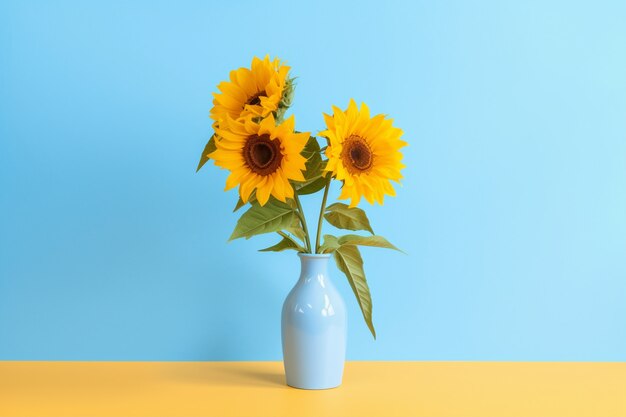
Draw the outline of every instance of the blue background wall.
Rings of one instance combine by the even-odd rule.
[[[222,193],[226,172],[210,167],[195,175],[196,160],[210,134],[211,93],[232,68],[248,65],[252,56],[270,53],[288,61],[299,78],[294,111],[299,129],[317,131],[323,127],[321,113],[335,104],[345,107],[350,97],[369,103],[374,112],[391,114],[407,139],[405,185],[382,207],[367,208],[375,229],[409,254],[364,249],[379,339],[372,341],[344,277],[332,270],[349,307],[349,359],[557,360],[626,360],[626,7],[624,2],[495,2],[345,3],[203,2],[1,2],[0,13],[0,359],[149,360],[244,360],[281,358],[279,316],[283,299],[297,277],[299,266],[294,253],[268,254],[255,252],[276,239],[269,237],[225,243],[237,219],[231,212],[237,195]],[[320,196],[305,201],[312,222]]]

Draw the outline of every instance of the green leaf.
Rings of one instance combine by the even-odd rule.
[[[291,239],[287,237],[283,237],[281,241],[274,245],[270,247],[259,250],[262,252],[280,252],[286,250],[291,250],[289,249],[295,250],[299,252],[305,252],[305,249],[299,245]]]
[[[247,203],[244,203],[240,196],[238,200],[238,201],[233,211],[234,212],[238,211],[241,207],[245,206]],[[253,190],[248,199],[248,203],[250,203],[251,204],[256,201],[256,194],[255,190]]]
[[[338,240],[338,242],[341,247],[353,245],[366,246],[385,248],[392,249],[402,252],[402,251],[389,242],[383,237],[378,235],[372,236],[347,235],[341,236]]]
[[[293,224],[293,220],[296,215],[292,207],[273,198],[271,198],[264,207],[259,205],[258,201],[253,203],[251,208],[244,213],[238,221],[236,226],[229,240],[232,240],[243,237],[247,239],[255,235],[279,231],[288,228]]]
[[[287,231],[303,241],[304,241],[306,235],[301,225],[299,217],[295,215],[293,220],[292,225],[285,229]]]
[[[340,245],[337,238],[335,236],[331,235],[324,235],[324,241],[322,245],[320,247],[320,252],[323,253],[331,253],[338,249]]]
[[[304,172],[304,176],[306,180],[314,179],[322,175],[325,165],[322,159],[320,148],[319,144],[315,136],[311,136],[300,154],[306,158],[306,171]]]
[[[238,201],[233,211],[234,212],[238,211],[241,207],[245,206],[248,203],[244,203],[240,196],[238,200]]]
[[[302,151],[301,150],[301,155],[305,157],[309,161],[314,157],[320,153],[320,147],[316,137],[310,136]]]
[[[209,157],[208,155],[213,152],[217,149],[215,143],[215,135],[212,135],[211,137],[205,146],[205,147],[201,155],[200,161],[199,161],[196,172],[198,172],[210,158]]]
[[[303,174],[305,181],[293,183],[299,195],[311,194],[321,190],[325,185],[324,170],[328,161],[322,160],[322,158],[319,143],[315,137],[311,136],[307,142],[301,153],[307,160],[305,164],[305,170]]]
[[[326,184],[326,179],[323,177],[319,177],[314,180],[302,183],[301,188],[297,188],[298,195],[306,195],[315,193],[324,188]]]
[[[342,203],[335,203],[327,207],[327,211],[324,217],[330,224],[338,228],[356,231],[357,230],[366,230],[373,234],[374,234],[369,221],[364,210],[356,207],[351,208],[347,205]]]
[[[349,246],[366,246],[386,248],[402,251],[393,245],[381,236],[370,236],[348,235],[342,236],[338,238],[331,235],[324,235],[324,241],[320,248],[321,253],[331,253],[341,248]]]
[[[356,297],[366,323],[375,340],[376,334],[372,319],[372,303],[370,291],[366,279],[363,267],[363,261],[357,246],[347,245],[349,246],[343,246],[334,252],[334,258],[339,269],[345,274]]]

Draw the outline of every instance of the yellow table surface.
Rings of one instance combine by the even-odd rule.
[[[387,417],[400,416],[499,416],[594,416],[626,416],[626,363],[423,362],[347,362],[343,385],[336,389],[317,391],[298,390],[285,385],[282,363],[277,362],[0,362],[0,416],[274,416],[383,416]]]

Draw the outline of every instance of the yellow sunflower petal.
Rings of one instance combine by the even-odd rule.
[[[215,121],[224,120],[227,116],[235,119],[250,116],[257,116],[264,117],[277,109],[287,82],[289,67],[283,64],[277,59],[270,61],[269,56],[262,60],[254,56],[250,68],[240,68],[230,72],[230,81],[224,81],[218,85],[219,93],[214,93],[213,107],[210,112],[210,117]]]
[[[343,183],[340,199],[350,199],[350,207],[356,206],[362,197],[371,203],[377,202],[382,205],[385,195],[395,196],[395,192],[389,180],[398,181],[402,178],[400,171],[405,167],[401,162],[403,156],[399,149],[407,144],[399,138],[403,135],[402,130],[392,126],[392,120],[380,115],[371,116],[368,106],[363,102],[359,108],[352,98],[344,111],[332,105],[333,115],[324,114],[326,129],[318,134],[327,138],[329,143],[325,153],[328,159],[326,170]]]
[[[289,181],[304,181],[303,172],[306,160],[301,153],[310,135],[310,132],[294,133],[295,120],[291,118],[276,126],[274,117],[270,115],[260,123],[254,123],[249,117],[236,120],[228,117],[216,126],[216,130],[220,136],[216,144],[217,150],[210,154],[215,165],[231,171],[226,182],[226,188],[231,189],[239,184],[239,193],[243,201],[247,202],[254,189],[259,203],[264,206],[272,195],[282,202],[294,197],[294,190]]]
[[[261,206],[265,205],[269,199],[272,189],[273,182],[271,181],[271,177],[267,176],[266,175],[256,188],[256,196]]]

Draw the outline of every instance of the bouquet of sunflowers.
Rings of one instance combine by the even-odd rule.
[[[219,83],[210,112],[214,133],[204,148],[197,169],[202,168],[208,160],[213,160],[216,166],[231,171],[226,181],[226,191],[239,186],[239,199],[233,211],[249,206],[238,221],[230,239],[245,238],[267,233],[276,233],[280,239],[276,244],[261,251],[279,251],[290,250],[311,254],[332,254],[338,267],[347,277],[372,335],[376,337],[372,319],[372,300],[363,267],[363,262],[358,246],[367,246],[398,249],[383,237],[375,234],[364,211],[357,207],[362,198],[383,205],[384,195],[395,196],[391,181],[399,182],[403,168],[401,148],[408,144],[400,139],[404,131],[392,125],[392,120],[382,115],[371,116],[369,109],[363,102],[360,107],[351,99],[345,111],[333,105],[331,114],[323,114],[326,128],[318,133],[318,137],[296,130],[294,115],[285,115],[293,100],[295,85],[289,67],[277,59],[271,60],[267,55],[264,59],[254,58],[250,67],[231,71],[230,80]],[[303,212],[300,196],[323,192],[317,226],[313,235]],[[365,232],[369,234],[321,235],[324,220],[339,229]],[[350,200],[348,204],[338,202],[328,205],[329,188],[333,179],[341,184],[340,200]]]

